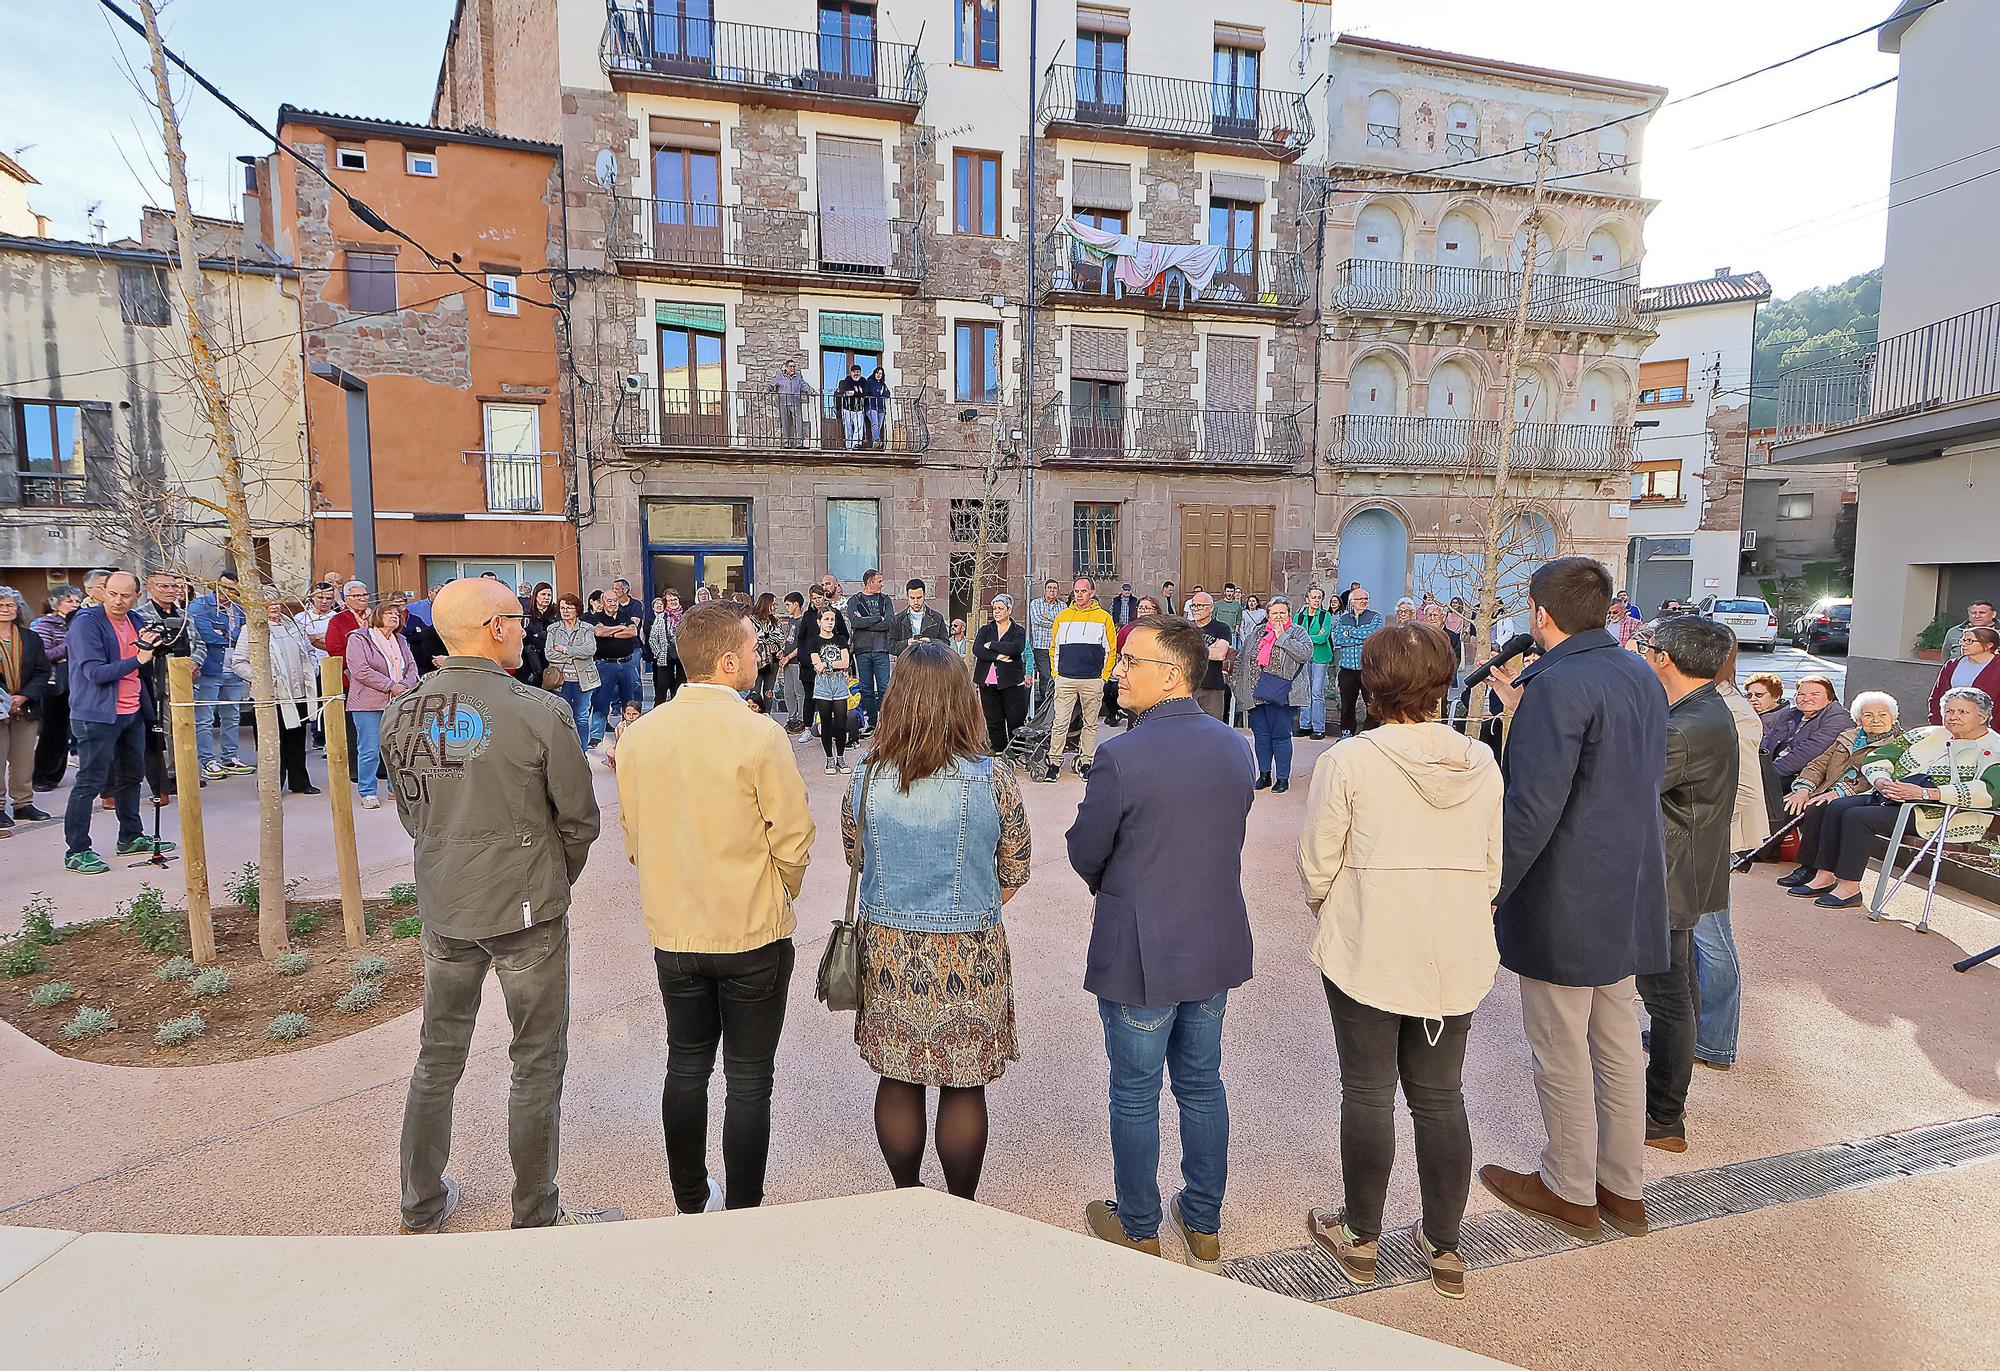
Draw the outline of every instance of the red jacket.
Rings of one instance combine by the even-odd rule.
[[[1952,676],[1958,665],[1957,660],[1944,664],[1931,694],[1929,713],[1930,722],[1934,725],[1942,725],[1941,709],[1943,696],[1951,686]],[[2000,654],[1996,654],[1979,672],[1973,683],[1974,687],[1987,693],[1989,697],[2000,700]]]

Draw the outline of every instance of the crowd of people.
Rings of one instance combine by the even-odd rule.
[[[1367,724],[1318,757],[1297,856],[1340,1071],[1341,1205],[1309,1211],[1306,1228],[1355,1282],[1374,1280],[1394,1149],[1393,1096],[1401,1086],[1415,1122],[1422,1250],[1440,1293],[1465,1293],[1458,1231],[1474,1176],[1509,1207],[1578,1235],[1647,1232],[1642,1152],[1689,1146],[1693,1067],[1734,1063],[1739,974],[1728,924],[1731,856],[1765,847],[1766,720],[1735,686],[1736,642],[1725,625],[1689,614],[1619,631],[1626,616],[1597,562],[1563,557],[1536,570],[1526,596],[1532,662],[1495,665],[1487,681],[1512,723],[1501,756],[1438,718],[1463,665],[1451,631],[1414,603],[1385,622],[1351,586],[1338,606],[1197,591],[1173,614],[1170,590],[1097,604],[1092,583],[1049,584],[1022,624],[1001,596],[966,662],[918,583],[898,607],[872,571],[853,598],[823,580],[767,622],[768,603],[700,602],[672,620],[679,686],[620,730],[616,768],[625,854],[635,868],[667,1029],[662,1119],[671,1188],[680,1213],[755,1206],[764,1198],[778,1057],[796,962],[794,905],[818,837],[791,739],[758,697],[796,666],[841,790],[840,828],[859,993],[854,1043],[877,1080],[874,1129],[892,1183],[915,1186],[931,1149],[953,1194],[976,1196],[989,1136],[986,1090],[1021,1053],[1003,908],[1031,879],[1035,854],[1015,769],[1000,761],[1018,692],[1048,680],[1058,709],[1087,729],[1107,678],[1132,724],[1083,748],[1085,785],[1065,846],[1094,903],[1082,984],[1098,1006],[1109,1073],[1110,1188],[1083,1208],[1085,1225],[1102,1240],[1156,1254],[1168,1228],[1195,1267],[1220,1266],[1230,1131],[1222,1043],[1230,993],[1251,978],[1252,929],[1240,882],[1243,839],[1259,787],[1281,788],[1305,696],[1352,670]],[[517,1225],[606,1221],[619,1210],[565,1208],[554,1183],[569,892],[600,826],[573,706],[503,686],[526,657],[527,624],[503,588],[460,580],[435,598],[448,657],[386,711],[382,730],[403,818],[416,840],[426,959],[436,979],[405,1118],[403,1229],[437,1232],[458,1201],[445,1171],[451,1087],[464,1063],[479,974],[498,964],[516,1034],[511,1116]],[[1949,684],[1940,728],[1893,735],[1894,702],[1858,698],[1861,725],[1780,775],[1805,778],[1807,814],[1832,789],[1816,850],[1846,861],[1847,799],[1889,815],[1905,800],[1952,805],[1983,828],[2000,799],[1991,696],[1976,686]],[[1461,1078],[1472,1015],[1503,966],[1516,973],[1547,1145],[1532,1167],[1475,1166]],[[469,879],[463,824],[523,834],[509,871]],[[1163,1197],[1159,1175],[1161,1088],[1178,1103],[1182,1186]],[[442,696],[471,702],[482,729],[444,740],[423,725]],[[709,1085],[719,1059],[727,1083],[719,1167],[707,1157]],[[1252,737],[1227,721],[1233,699]]]
[[[601,828],[589,754],[604,741],[654,959],[669,1043],[661,1111],[669,1177],[681,1213],[756,1206],[764,1196],[774,1079],[796,959],[794,905],[817,840],[794,743],[817,731],[829,774],[842,776],[841,845],[858,972],[857,1053],[877,1076],[874,1129],[892,1183],[915,1186],[930,1147],[953,1194],[976,1196],[989,1134],[986,1090],[1021,1053],[1003,908],[1030,880],[1035,858],[1016,769],[1000,760],[1037,690],[1049,693],[1051,781],[1071,745],[1085,783],[1064,854],[1094,902],[1082,985],[1098,1006],[1109,1073],[1110,1193],[1083,1208],[1100,1239],[1156,1254],[1168,1228],[1195,1267],[1219,1267],[1230,1131],[1221,1042],[1230,993],[1250,979],[1253,937],[1240,879],[1244,833],[1259,792],[1289,789],[1295,737],[1338,736],[1311,773],[1297,856],[1339,1068],[1342,1204],[1308,1211],[1306,1229],[1356,1283],[1376,1277],[1400,1085],[1415,1123],[1421,1250],[1440,1293],[1465,1293],[1458,1232],[1474,1176],[1507,1206],[1576,1235],[1647,1232],[1642,1150],[1689,1147],[1693,1069],[1735,1064],[1741,977],[1729,921],[1731,856],[1766,855],[1784,822],[1800,829],[1798,867],[1778,883],[1826,908],[1852,908],[1871,843],[1912,803],[1919,833],[1983,837],[2000,805],[2000,736],[1992,728],[2000,629],[1968,621],[1916,727],[1879,691],[1843,704],[1828,678],[1737,677],[1736,641],[1724,625],[1692,614],[1639,623],[1596,561],[1566,556],[1538,567],[1526,588],[1527,652],[1485,664],[1483,681],[1511,726],[1499,749],[1447,721],[1474,626],[1460,603],[1402,601],[1386,619],[1358,583],[1333,597],[1161,591],[1098,603],[1092,581],[1048,582],[1023,619],[1003,593],[969,643],[912,579],[899,605],[874,569],[848,597],[831,575],[782,600],[664,592],[643,615],[623,580],[588,598],[476,576],[411,599],[324,577],[298,602],[246,594],[226,572],[191,603],[179,578],[103,572],[29,625],[19,595],[0,594],[0,664],[13,821],[32,822],[47,729],[74,741],[79,774],[65,813],[72,869],[101,870],[88,830],[101,795],[118,811],[118,852],[154,851],[137,820],[140,779],[155,776],[162,660],[194,656],[200,784],[247,772],[236,749],[249,665],[243,603],[267,602],[285,775],[303,791],[323,656],[341,658],[361,803],[375,806],[384,778],[414,845],[427,981],[420,1055],[409,1086],[401,1145],[403,1231],[437,1232],[459,1202],[446,1170],[452,1108],[487,967],[498,967],[515,1039],[508,1126],[515,1226],[609,1221],[620,1211],[565,1207],[554,1180],[568,1018],[570,894]],[[1473,1014],[1502,966],[1515,973],[1547,1143],[1533,1167],[1475,1166],[1461,1079]],[[1178,1102],[1182,1185],[1163,1198],[1158,1177],[1161,1087]],[[727,1081],[719,1177],[707,1162],[709,1084],[719,1057]],[[653,664],[656,705],[644,710],[639,664]],[[1098,739],[1107,708],[1126,725]]]

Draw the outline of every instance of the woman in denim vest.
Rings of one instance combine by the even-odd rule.
[[[842,835],[849,862],[861,855],[858,910],[864,992],[854,1034],[865,1063],[880,1075],[874,1114],[879,1143],[896,1187],[917,1187],[924,1153],[928,1087],[939,1088],[935,1143],[947,1187],[953,1195],[974,1198],[989,1133],[984,1088],[1018,1058],[1009,953],[1000,908],[1028,881],[1030,833],[1013,772],[984,755],[980,703],[963,662],[944,643],[913,641],[896,663],[869,757],[842,802]]]

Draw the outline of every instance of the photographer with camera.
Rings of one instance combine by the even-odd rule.
[[[90,828],[95,799],[108,789],[113,796],[120,827],[116,851],[121,855],[172,851],[176,844],[156,841],[144,834],[139,817],[138,793],[147,727],[155,707],[140,677],[162,645],[161,637],[133,607],[140,593],[139,579],[128,571],[115,571],[103,583],[101,602],[79,611],[68,632],[72,729],[78,746],[78,771],[65,813],[66,869],[86,874],[102,874],[110,869],[93,849]]]

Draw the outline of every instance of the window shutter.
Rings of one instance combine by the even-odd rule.
[[[1081,33],[1095,33],[1113,36],[1128,36],[1131,28],[1129,11],[1081,4],[1077,8],[1077,30]]]
[[[18,506],[20,497],[19,484],[18,417],[14,401],[0,395],[0,506]]]
[[[822,259],[829,263],[887,268],[890,263],[890,239],[881,142],[821,136],[816,145]]]
[[[1639,390],[1650,391],[1674,387],[1686,387],[1689,366],[1686,358],[1641,363],[1639,373]]]
[[[1131,169],[1129,165],[1078,160],[1072,164],[1072,205],[1084,208],[1130,212],[1134,207],[1131,186]]]
[[[820,342],[823,347],[882,354],[884,349],[883,319],[881,315],[820,311]]]
[[[1266,44],[1262,30],[1232,24],[1217,22],[1214,32],[1214,42],[1216,46],[1262,52]]]
[[[1254,338],[1217,335],[1209,335],[1206,346],[1206,406],[1211,409],[1234,409],[1245,410],[1253,408],[1259,342]]]
[[[110,402],[82,402],[80,406],[84,439],[85,498],[90,505],[110,504],[119,465],[117,459],[113,410]]]
[[[1269,183],[1262,178],[1234,173],[1215,172],[1211,174],[1211,198],[1259,204],[1268,200],[1270,193]]]
[[[1070,375],[1076,379],[1123,383],[1128,379],[1128,335],[1124,329],[1072,326],[1070,330]]]
[[[666,302],[657,302],[656,307],[656,324],[682,327],[718,334],[726,332],[726,306],[718,305]]]
[[[673,117],[651,116],[648,124],[650,140],[655,147],[717,151],[721,151],[720,123]]]

